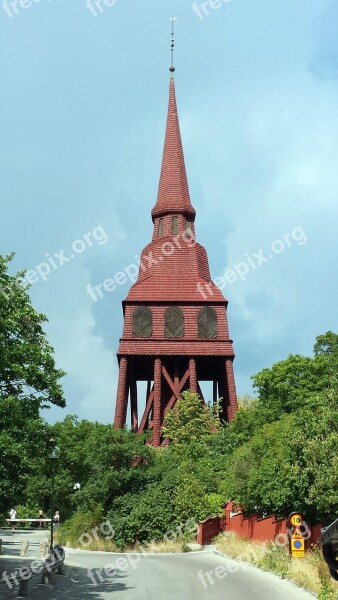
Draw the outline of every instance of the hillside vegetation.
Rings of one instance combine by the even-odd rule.
[[[327,524],[338,516],[338,378],[338,335],[329,331],[316,339],[313,357],[292,355],[255,375],[253,379],[258,398],[240,398],[240,408],[231,425],[220,422],[218,408],[204,405],[195,393],[187,391],[167,417],[163,433],[172,441],[170,447],[155,449],[146,444],[147,436],[137,436],[128,431],[115,431],[112,426],[69,417],[51,427],[39,415],[39,409],[46,404],[65,405],[60,380],[64,373],[56,368],[53,352],[43,331],[44,316],[35,311],[19,277],[7,274],[11,257],[0,258],[0,451],[0,513],[5,518],[11,506],[16,506],[18,517],[37,516],[39,510],[50,511],[51,462],[47,457],[47,441],[53,436],[62,450],[56,466],[55,489],[55,507],[60,511],[64,535],[79,538],[87,531],[107,520],[114,529],[114,546],[121,548],[163,539],[189,538],[195,533],[197,522],[211,515],[222,514],[224,503],[230,498],[248,511],[285,516],[292,510],[300,510],[308,521]],[[82,484],[79,491],[73,489],[76,482]]]

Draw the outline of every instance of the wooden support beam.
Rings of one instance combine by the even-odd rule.
[[[174,365],[174,384],[176,390],[179,386],[179,367],[178,362],[179,361],[175,360]]]
[[[166,380],[173,393],[176,394],[176,398],[179,399],[180,395],[180,392],[179,381],[175,384],[174,382],[168,373],[167,370],[163,364],[162,367],[162,373]]]
[[[151,392],[152,386],[152,384],[151,380],[148,380],[147,383],[146,400],[148,399]]]
[[[200,397],[203,401],[204,403],[204,398],[203,393],[200,386],[199,381],[197,384],[197,391]]]
[[[178,385],[178,389],[174,389],[174,385],[172,381],[170,387],[172,388],[174,392],[169,401],[165,409],[164,415],[165,414],[166,415],[169,410],[173,407],[176,402],[180,397],[180,393],[189,377],[189,369],[187,369],[184,375]]]
[[[127,398],[127,357],[122,357],[120,361],[119,370],[119,375],[116,406],[114,424],[117,429],[123,429],[126,420],[127,406],[128,399]]]
[[[144,413],[141,422],[139,426],[138,432],[141,433],[146,429],[147,429],[146,425],[148,425],[148,421],[151,408],[152,408],[154,397],[154,390],[152,390],[149,395],[147,401]]]
[[[131,428],[134,433],[137,433],[138,429],[138,410],[137,387],[137,382],[135,378],[134,370],[132,362],[130,362],[129,369],[129,376],[130,396],[131,418]]]
[[[227,418],[228,422],[231,422],[235,415],[238,409],[237,397],[235,381],[233,367],[233,363],[231,359],[227,358],[225,362],[226,364],[227,391],[228,395]]]
[[[217,404],[216,403],[218,399],[218,388],[217,381],[215,378],[213,381],[213,404]]]
[[[152,442],[153,446],[158,447],[160,446],[161,436],[161,398],[162,368],[161,358],[156,358],[154,365],[154,391],[153,414],[153,435]]]
[[[191,391],[196,393],[197,391],[197,380],[196,365],[196,361],[194,358],[190,358],[189,363],[189,374],[190,372],[189,379],[190,387]]]

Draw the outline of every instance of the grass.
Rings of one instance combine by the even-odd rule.
[[[53,534],[55,543],[60,544],[67,548],[79,548],[84,550],[93,551],[117,552],[119,551],[112,539],[105,538],[93,535],[87,538],[81,543],[80,536],[76,532],[70,531],[64,527],[61,526],[59,530]]]
[[[103,538],[87,540],[85,544],[81,542],[79,536],[73,532],[71,532],[65,528],[60,527],[60,530],[54,534],[55,543],[59,543],[68,548],[78,548],[90,551],[121,552],[135,552],[164,553],[176,553],[189,552],[190,550],[189,546],[186,540],[172,540],[157,542],[152,542],[148,544],[134,544],[136,545],[124,549],[118,548],[112,539]]]
[[[318,600],[334,600],[338,599],[338,583],[333,581],[329,574],[327,566],[318,547],[313,547],[313,549],[308,551],[303,559],[291,559],[287,549],[276,545],[272,542],[265,542],[251,541],[241,538],[234,534],[225,535],[218,536],[215,541],[217,549],[230,556],[256,565],[261,568],[275,573],[283,578],[287,578],[302,587],[318,595]]]
[[[151,542],[150,544],[138,547],[138,546],[133,547],[126,550],[128,552],[138,551],[141,548],[150,553],[176,553],[189,552],[190,550],[187,542],[183,540],[176,540],[178,541],[171,540],[166,541],[158,542]]]

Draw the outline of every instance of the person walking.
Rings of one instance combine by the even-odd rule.
[[[53,518],[54,528],[56,530],[58,529],[60,521],[60,516],[59,511],[56,511]]]
[[[46,518],[44,513],[42,509],[41,511],[40,509],[38,518],[40,519],[44,519]],[[41,520],[39,523],[39,528],[41,529],[45,529],[45,521]]]

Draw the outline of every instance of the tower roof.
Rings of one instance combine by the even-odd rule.
[[[195,211],[191,203],[190,198],[182,144],[176,102],[174,77],[170,79],[169,101],[167,121],[162,163],[157,202],[151,213],[153,220],[157,217],[167,214],[179,213],[184,215],[193,220],[195,216]]]

